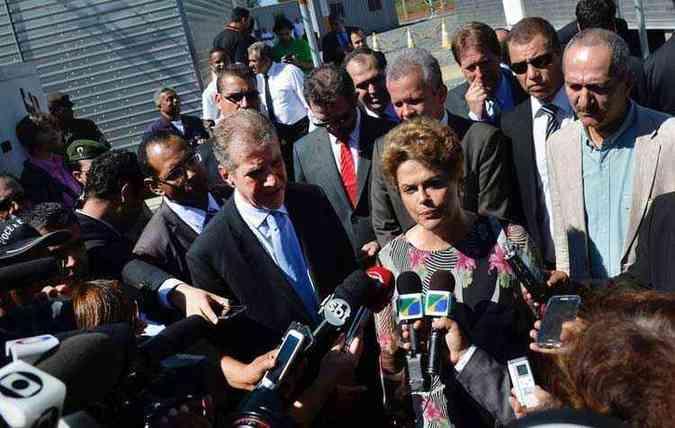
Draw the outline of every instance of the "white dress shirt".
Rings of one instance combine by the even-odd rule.
[[[239,192],[235,188],[234,195],[234,202],[237,210],[246,224],[269,255],[277,266],[279,266],[274,250],[272,239],[270,235],[271,231],[267,224],[266,218],[271,214],[269,209],[256,208],[243,198]],[[311,286],[316,294],[316,288],[313,282],[311,274],[308,269],[307,273]],[[288,212],[284,204],[277,211],[284,212],[288,217]],[[293,224],[289,217],[289,223],[293,232],[297,235]],[[307,259],[304,263],[308,266]]]
[[[274,114],[278,122],[288,125],[294,124],[308,115],[308,106],[303,94],[304,88],[304,73],[297,67],[291,64],[277,63],[273,62],[267,73],[273,106]],[[265,84],[265,80],[263,74],[256,74],[257,88],[260,94],[260,100],[265,114],[269,115],[266,101]]]
[[[382,114],[379,114],[369,109],[363,103],[363,108],[366,114],[371,117],[383,119],[391,121],[395,123],[399,123],[400,121],[393,106],[393,104],[389,103]]]
[[[357,114],[356,116],[355,127],[350,135],[348,144],[354,161],[355,175],[358,171],[359,155],[359,142],[360,132],[361,114],[359,109],[356,109]],[[331,149],[339,172],[340,171],[341,163],[341,147],[335,136],[329,133],[329,139],[331,143]]]
[[[203,230],[207,212],[200,209],[179,204],[164,197],[164,201],[171,210],[194,231],[199,235]],[[185,282],[175,278],[169,278],[163,282],[158,291],[158,295],[160,302],[163,307],[173,309],[173,305],[169,302],[169,294],[180,284]],[[213,210],[217,211],[221,208],[210,193],[208,195],[208,206],[207,210]]]
[[[541,249],[545,260],[551,261],[555,259],[555,255],[553,241],[553,225],[551,219],[552,206],[550,190],[550,185],[546,157],[546,132],[548,120],[548,116],[541,110],[543,104],[538,99],[531,97],[533,128],[532,130],[534,143],[535,159],[539,178],[538,183],[544,196],[544,202],[546,209],[542,216],[542,223],[541,228],[543,235],[544,248]],[[557,117],[561,128],[574,120],[574,114],[564,90],[562,86],[555,96],[551,103],[558,107]]]
[[[218,119],[220,112],[217,104],[215,100],[215,97],[217,93],[217,87],[216,78],[214,77],[204,90],[202,96],[202,118],[204,119],[216,121]]]

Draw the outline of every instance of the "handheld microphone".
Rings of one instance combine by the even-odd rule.
[[[36,336],[24,338],[6,342],[5,347],[7,356],[12,358],[12,360],[23,360],[29,364],[33,364],[41,358],[46,353],[59,346],[60,341],[55,337],[51,335],[39,335],[41,336]]]
[[[423,371],[422,354],[419,338],[412,324],[415,320],[423,318],[423,306],[422,285],[421,280],[418,275],[411,271],[401,272],[397,279],[396,284],[398,295],[396,304],[398,317],[401,322],[409,326],[410,350],[406,358],[410,388],[412,393],[424,391],[426,382]]]
[[[348,349],[352,342],[360,332],[362,327],[371,315],[371,311],[378,313],[385,308],[391,301],[394,290],[393,284],[394,280],[393,274],[385,268],[379,266],[375,266],[365,270],[368,277],[375,280],[375,286],[369,296],[365,305],[359,308],[351,323],[346,335],[345,341],[345,345]]]
[[[170,325],[152,338],[141,344],[138,348],[140,352],[148,360],[146,360],[152,367],[156,367],[164,359],[175,354],[183,351],[196,343],[200,340],[205,338],[215,330],[211,324],[198,315],[193,315]]]
[[[447,317],[451,314],[452,308],[452,296],[455,286],[455,279],[451,272],[443,270],[438,270],[432,274],[428,290],[425,297],[425,315],[433,317]],[[429,343],[429,354],[426,371],[430,375],[440,375],[440,357],[439,353],[444,339],[442,332],[432,328]]]
[[[9,265],[0,268],[0,291],[7,291],[25,287],[52,277],[64,274],[64,265],[61,259],[53,257],[45,257],[37,259]]]
[[[56,378],[18,359],[0,369],[0,418],[3,426],[7,425],[12,428],[37,427],[53,428],[57,427],[63,408],[66,391],[66,385]]]

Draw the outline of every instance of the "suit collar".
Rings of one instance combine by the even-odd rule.
[[[164,200],[158,211],[163,218],[168,228],[172,234],[181,239],[185,239],[186,241],[191,242],[195,240],[198,234],[174,212]]]

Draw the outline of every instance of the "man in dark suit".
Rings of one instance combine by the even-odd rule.
[[[279,142],[269,121],[258,113],[250,110],[241,110],[232,114],[215,129],[215,151],[224,178],[235,188],[234,194],[190,248],[187,258],[194,286],[220,294],[248,307],[243,316],[232,321],[236,324],[226,339],[227,357],[221,360],[221,366],[229,384],[248,385],[256,380],[247,378],[246,365],[238,361],[251,361],[255,357],[276,347],[291,321],[298,321],[310,326],[316,326],[318,304],[356,268],[353,252],[345,233],[327,198],[319,187],[305,184],[288,184]]]
[[[510,138],[513,158],[515,181],[520,203],[517,218],[523,220],[528,232],[551,267],[555,265],[555,258],[551,212],[551,201],[546,159],[546,142],[549,136],[563,125],[574,118],[574,113],[563,87],[562,52],[555,29],[548,22],[541,18],[525,18],[517,23],[511,30],[508,46],[513,71],[522,87],[531,95],[526,101],[518,105],[516,109],[503,115],[501,127],[505,135]]]
[[[675,38],[671,37],[672,38],[651,55],[646,61],[644,66],[647,90],[647,98],[646,105],[656,110],[665,112],[671,115],[675,115]]]
[[[366,47],[355,49],[345,58],[344,67],[354,83],[357,96],[363,110],[368,116],[387,120],[397,124],[399,120],[394,109],[388,92],[386,86],[386,61],[380,61],[377,54],[382,54],[379,52],[373,51]]]
[[[81,230],[81,234],[88,256],[90,272],[95,278],[119,278],[123,267],[132,257],[131,251],[134,244],[123,235],[138,221],[144,205],[143,194],[143,178],[135,154],[123,151],[112,151],[100,155],[92,164],[84,191],[85,197],[82,208],[76,211]]]
[[[402,121],[420,115],[433,118],[450,127],[462,140],[461,144],[464,152],[464,209],[508,219],[510,209],[511,177],[504,138],[498,129],[486,123],[475,123],[446,111],[444,105],[447,89],[442,82],[441,70],[437,60],[427,51],[422,49],[406,49],[387,66],[387,87],[397,114]],[[379,139],[374,146],[371,187],[372,221],[378,242],[382,246],[415,224],[402,203],[398,189],[386,182],[382,169],[382,154],[384,150],[384,139]]]
[[[334,13],[329,16],[329,23],[332,29],[332,30],[324,35],[321,42],[321,47],[323,54],[323,63],[333,63],[337,65],[341,64],[346,54],[351,48],[348,29],[344,26],[344,17]]]
[[[388,121],[370,117],[357,109],[357,99],[353,83],[348,73],[344,70],[331,65],[326,65],[311,72],[305,83],[305,96],[310,106],[312,118],[318,128],[297,142],[294,152],[295,180],[300,183],[308,183],[318,185],[323,189],[339,218],[349,238],[357,257],[373,258],[379,249],[372,226],[370,215],[370,173],[373,147],[375,140],[388,132],[395,125]]]
[[[449,91],[446,102],[446,108],[453,114],[476,121],[485,121],[498,126],[501,114],[513,109],[527,97],[509,70],[500,66],[501,54],[501,49],[497,36],[493,29],[485,24],[477,22],[470,22],[460,27],[453,36],[452,43],[452,51],[454,59],[459,66],[466,80],[466,82]]]
[[[182,115],[181,111],[180,98],[173,88],[164,87],[155,92],[154,102],[160,113],[160,117],[146,128],[143,138],[145,138],[154,132],[161,131],[170,132],[181,136],[190,144],[194,146],[200,143],[200,140],[207,139],[209,136],[200,118],[188,115]]]

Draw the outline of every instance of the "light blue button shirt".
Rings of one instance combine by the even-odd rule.
[[[496,123],[498,117],[501,113],[513,110],[515,106],[512,89],[510,83],[511,79],[510,77],[511,71],[507,68],[500,66],[500,70],[501,76],[499,85],[493,97],[486,99],[485,104],[486,102],[485,118],[478,118],[473,112],[469,111],[469,119],[476,121],[486,121],[492,123]]]
[[[623,124],[617,132],[603,142],[602,148],[598,149],[594,147],[585,129],[581,136],[584,205],[585,203],[590,263],[590,271],[592,279],[605,279],[621,273],[621,260],[624,249],[624,244],[628,228],[632,196],[635,153],[634,148],[637,135],[635,105],[631,104]]]

